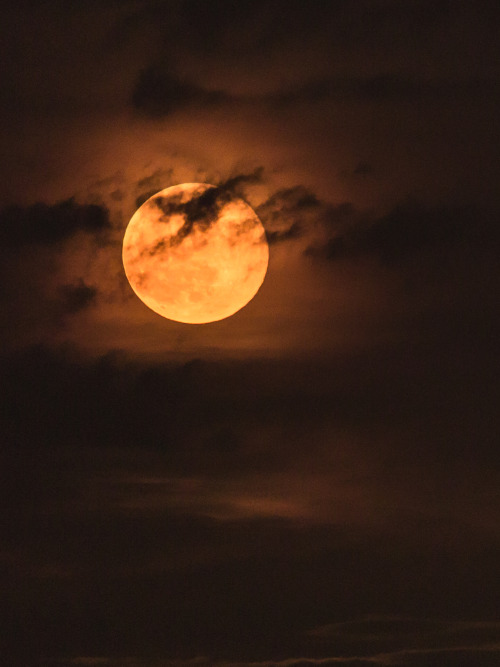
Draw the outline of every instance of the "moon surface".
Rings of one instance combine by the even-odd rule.
[[[251,207],[244,201],[225,188],[202,183],[186,183],[164,189],[149,198],[133,215],[127,227],[123,241],[123,262],[126,275],[134,292],[153,311],[166,318],[179,322],[194,324],[213,322],[229,317],[246,305],[256,294],[265,278],[269,257],[269,250],[263,225]]]

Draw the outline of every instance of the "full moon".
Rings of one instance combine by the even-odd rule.
[[[179,322],[194,324],[213,322],[229,317],[241,309],[255,296],[265,277],[268,265],[269,251],[264,228],[258,217],[248,204],[225,188],[201,183],[185,183],[161,190],[144,202],[131,218],[123,239],[123,262],[126,275],[134,292],[153,311],[166,318]]]

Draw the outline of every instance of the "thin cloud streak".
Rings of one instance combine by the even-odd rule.
[[[471,654],[500,653],[500,642],[487,644],[451,646],[416,649],[403,649],[396,651],[371,655],[341,656],[332,656],[324,658],[299,657],[280,660],[248,661],[241,662],[213,660],[203,657],[186,660],[170,660],[150,661],[129,657],[116,661],[112,658],[96,657],[80,657],[71,660],[70,665],[102,665],[106,667],[121,667],[125,665],[129,667],[305,667],[309,665],[321,665],[325,666],[341,664],[350,665],[376,665],[385,666],[409,664],[404,658],[415,656],[427,656],[447,654],[464,654],[464,659]]]

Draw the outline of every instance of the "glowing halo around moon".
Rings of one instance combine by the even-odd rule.
[[[213,322],[229,317],[245,306],[256,294],[265,278],[269,257],[269,250],[263,225],[251,207],[244,201],[223,188],[201,183],[185,183],[161,190],[144,202],[131,218],[124,235],[122,256],[126,275],[133,290],[146,306],[165,318],[184,323],[197,324]]]

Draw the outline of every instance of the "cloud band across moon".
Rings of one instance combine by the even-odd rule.
[[[126,275],[132,287],[141,300],[153,310],[164,317],[186,323],[203,323],[220,320],[234,314],[251,300],[264,280],[268,261],[268,247],[263,226],[256,214],[234,191],[241,181],[236,179],[219,187],[206,184],[193,183],[176,186],[163,190],[146,201],[132,218],[126,231],[123,246],[123,258]]]

